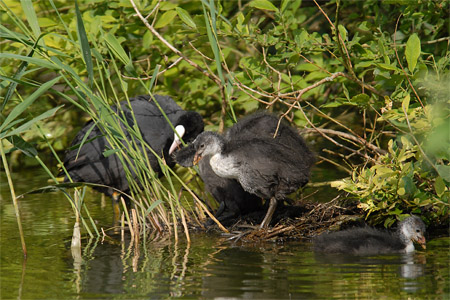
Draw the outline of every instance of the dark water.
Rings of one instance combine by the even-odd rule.
[[[411,299],[450,299],[449,237],[436,238],[428,241],[426,251],[418,251],[410,255],[396,255],[369,257],[354,257],[342,255],[315,255],[309,243],[292,242],[281,244],[269,243],[236,245],[217,235],[193,234],[191,245],[187,245],[183,238],[177,243],[170,239],[158,238],[136,246],[127,242],[121,243],[120,238],[83,240],[82,262],[74,262],[70,250],[70,242],[74,220],[72,210],[67,200],[59,193],[26,196],[20,203],[22,219],[28,251],[28,260],[23,260],[14,211],[5,176],[1,173],[0,223],[0,299],[90,299],[94,298],[111,299],[165,299],[172,298],[195,299]],[[110,225],[112,212],[109,200],[102,206],[97,193],[89,191],[88,206],[98,224],[106,228]],[[40,171],[13,174],[18,194],[47,184]]]

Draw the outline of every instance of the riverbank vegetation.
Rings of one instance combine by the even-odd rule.
[[[134,184],[131,195],[137,205],[132,230],[168,230],[176,235],[181,227],[188,237],[189,224],[203,223],[212,203],[202,201],[190,180],[194,174],[182,169],[163,168],[164,177],[160,180],[153,174],[146,158],[124,138],[119,117],[111,113],[110,105],[140,94],[156,93],[171,95],[184,109],[197,111],[202,115],[209,130],[223,131],[241,117],[258,109],[273,111],[303,131],[317,155],[317,165],[341,169],[348,177],[322,181],[343,192],[344,198],[355,201],[369,223],[389,226],[408,213],[419,214],[429,225],[438,226],[448,224],[450,191],[449,140],[450,60],[449,1],[303,1],[297,0],[209,1],[205,0],[161,1],[115,0],[109,1],[1,1],[1,101],[0,139],[4,167],[17,171],[26,164],[37,164],[45,169],[54,182],[53,187],[65,192],[88,232],[94,234],[96,227],[89,219],[88,209],[83,208],[82,194],[76,198],[66,191],[67,185],[58,185],[54,175],[64,151],[86,120],[94,119],[114,146],[104,155],[119,155],[123,161],[138,160],[137,169],[128,171],[129,178],[136,172],[140,185]],[[140,141],[140,133],[133,128],[126,128]]]

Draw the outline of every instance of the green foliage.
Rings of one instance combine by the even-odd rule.
[[[390,140],[388,147],[389,153],[381,157],[379,163],[369,168],[364,168],[354,171],[351,178],[333,182],[332,186],[345,191],[356,197],[360,202],[359,206],[365,210],[372,223],[383,223],[388,227],[405,214],[413,213],[421,215],[435,225],[448,223],[450,196],[449,189],[440,173],[429,165],[416,145],[414,145],[404,136],[396,141]],[[438,163],[436,166],[446,167],[446,172],[450,171],[447,166]]]
[[[65,149],[76,131],[88,117],[101,124],[118,147],[112,151],[123,153],[125,159],[133,159],[137,153],[126,153],[113,124],[118,121],[107,118],[108,106],[135,95],[152,92],[171,95],[186,109],[197,110],[204,116],[208,129],[217,130],[229,126],[239,117],[257,109],[267,109],[282,113],[298,127],[316,127],[314,138],[320,163],[330,162],[347,170],[354,177],[346,179],[341,187],[357,195],[366,207],[370,217],[379,222],[391,212],[406,213],[419,209],[428,213],[430,220],[443,218],[448,202],[448,104],[450,100],[448,89],[450,63],[449,44],[449,1],[331,1],[317,5],[312,1],[290,0],[217,1],[197,0],[173,1],[87,0],[74,2],[65,0],[40,2],[3,0],[0,4],[5,13],[1,14],[0,34],[3,40],[1,55],[1,90],[9,92],[2,99],[3,114],[1,122],[44,83],[61,76],[56,84],[27,108],[30,120],[64,104],[55,117],[36,120],[37,127],[30,127],[15,136],[43,151]],[[146,186],[152,185],[152,178],[142,174]],[[376,196],[378,200],[369,199],[369,192]],[[18,130],[18,123],[8,129]],[[4,142],[11,149],[17,145]]]

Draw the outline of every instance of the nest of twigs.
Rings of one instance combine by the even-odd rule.
[[[339,196],[329,202],[323,203],[301,203],[294,206],[282,206],[278,208],[273,218],[277,224],[266,229],[259,229],[258,225],[253,222],[255,216],[244,217],[235,224],[230,227],[230,234],[225,235],[231,240],[249,242],[299,240],[308,239],[327,230],[338,230],[358,224],[363,223],[363,215],[361,210],[357,207],[355,203],[348,203]]]

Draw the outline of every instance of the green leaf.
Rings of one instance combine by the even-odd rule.
[[[408,111],[410,100],[410,95],[408,94],[404,99],[402,102],[402,108],[405,113],[409,112]]]
[[[161,5],[160,4],[160,9],[161,11],[165,11],[172,10],[177,7],[177,4],[176,3],[172,3],[167,1],[164,1],[160,3]]]
[[[388,64],[383,63],[379,63],[375,65],[379,66],[378,67],[386,70],[399,71],[399,70],[396,66]]]
[[[91,86],[92,88],[93,82],[93,64],[91,55],[90,48],[86,32],[81,14],[78,5],[77,1],[75,1],[75,7],[77,23],[77,32],[80,43],[83,58],[86,65],[87,73],[88,71],[89,86]]]
[[[40,28],[34,8],[31,0],[21,0],[21,5],[26,17],[29,24],[34,34],[35,38],[37,38],[41,35],[41,31]]]
[[[448,165],[436,165],[436,168],[439,174],[445,181],[450,182],[450,166]]]
[[[30,157],[34,157],[38,155],[38,153],[36,149],[29,143],[24,140],[19,136],[15,135],[14,135],[7,138],[10,143],[14,145],[15,149],[13,150],[19,150],[26,155]]]
[[[405,54],[408,65],[408,69],[409,69],[411,73],[415,68],[419,57],[421,52],[421,47],[420,40],[417,34],[412,34],[409,38],[406,44]]]
[[[196,29],[196,25],[195,23],[187,11],[180,7],[176,7],[176,11],[180,19],[188,26],[194,29]]]
[[[285,12],[286,8],[290,1],[293,1],[291,0],[282,0],[281,7],[280,6],[280,10],[283,14]]]
[[[444,193],[446,189],[446,187],[443,179],[439,176],[438,176],[435,181],[434,187],[436,192],[437,196],[441,197]]]
[[[45,83],[41,86],[31,95],[22,102],[15,107],[14,108],[9,114],[4,121],[0,126],[0,132],[4,131],[5,129],[9,128],[8,125],[13,121],[25,110],[39,97],[46,91],[56,83],[60,78],[60,76],[58,77]]]
[[[157,201],[153,202],[150,206],[146,211],[145,215],[148,215],[155,207],[156,209],[156,206],[162,203],[163,203],[163,201],[159,199]]]
[[[170,23],[171,23],[174,18],[177,14],[177,11],[173,10],[169,10],[171,11],[166,11],[158,20],[154,26],[155,29],[164,27]]]
[[[109,149],[111,150],[107,150],[103,152],[103,156],[105,157],[109,157],[109,156],[114,154],[120,152],[120,149]]]
[[[270,1],[266,0],[254,0],[248,4],[250,5],[248,6],[252,7],[265,10],[274,11],[278,12],[278,8],[273,5]]]
[[[347,41],[347,32],[346,28],[342,25],[338,24],[340,25],[338,25],[339,33],[341,36],[343,41]]]
[[[128,56],[117,39],[113,34],[109,33],[105,35],[105,40],[107,44],[111,50],[120,61],[125,65],[129,65],[131,62]]]
[[[357,104],[361,106],[363,106],[368,104],[370,100],[370,96],[366,94],[359,94],[357,95],[356,95],[351,98],[351,102]]]
[[[46,27],[57,26],[58,24],[53,20],[52,19],[43,17],[44,18],[39,18],[39,23],[41,27]]]

